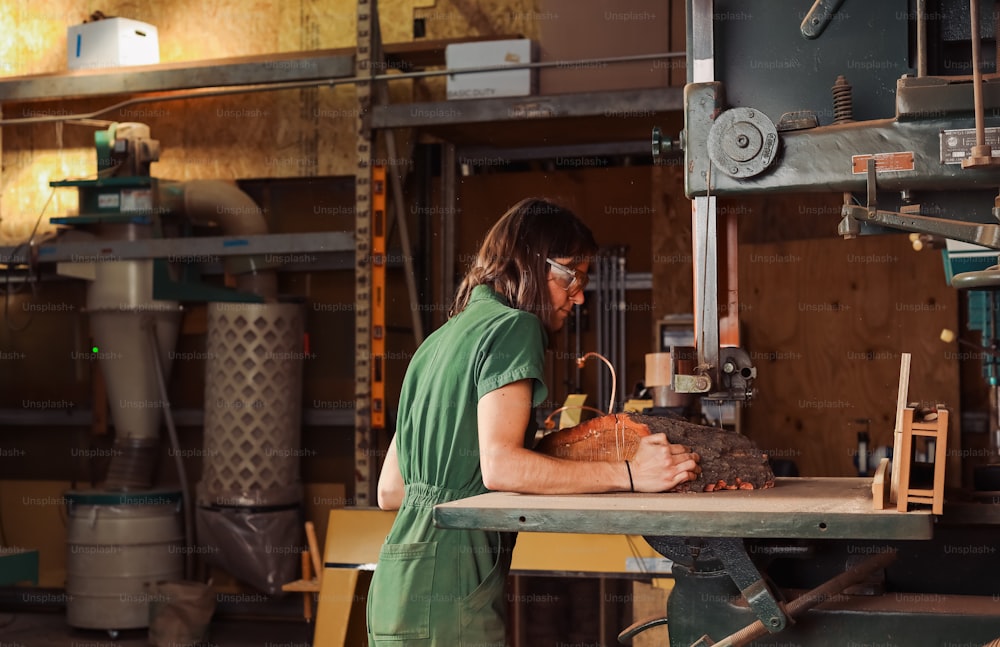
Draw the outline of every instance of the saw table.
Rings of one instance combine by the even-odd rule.
[[[886,644],[926,644],[927,636],[960,635],[971,644],[983,644],[996,636],[1000,619],[986,589],[976,586],[972,560],[953,560],[948,569],[927,569],[929,555],[938,560],[960,551],[956,546],[992,547],[990,535],[959,534],[928,511],[874,510],[870,478],[776,478],[774,488],[759,490],[730,490],[707,493],[624,493],[585,495],[530,495],[495,492],[435,506],[434,519],[438,527],[505,531],[642,535],[658,553],[671,560],[674,583],[665,617],[641,621],[623,631],[620,640],[628,640],[636,634],[669,621],[671,646],[703,645],[710,632],[714,639],[744,631],[756,622],[763,628],[754,645],[843,645],[850,635],[871,639],[903,638]],[[862,560],[876,560],[884,554],[886,565],[866,575],[865,595],[837,595],[807,612],[793,612],[793,600],[808,589],[842,573],[859,567]],[[992,553],[974,569],[1000,567],[1000,556]],[[932,601],[931,610],[917,607],[913,602]],[[879,613],[871,613],[871,604],[881,605]]]
[[[495,492],[435,506],[434,522],[442,528],[609,534],[636,534],[657,536],[816,539],[920,540],[932,538],[933,517],[926,510],[901,513],[894,510],[872,510],[871,478],[777,478],[774,488],[759,490],[730,490],[708,493],[625,493],[590,495],[529,495]]]

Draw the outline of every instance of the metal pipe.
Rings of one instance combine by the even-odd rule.
[[[455,256],[454,252],[455,238],[455,213],[457,206],[457,171],[456,146],[451,143],[443,143],[442,148],[442,211],[440,215],[441,267],[441,281],[442,297],[445,303],[455,296]]]
[[[269,234],[269,227],[261,208],[251,197],[232,183],[215,180],[190,180],[180,185],[183,192],[181,196],[166,196],[180,199],[185,217],[194,222],[217,224],[226,235],[250,236]],[[278,290],[276,268],[280,263],[261,255],[229,256],[224,261],[225,270],[236,276],[238,290],[255,294],[267,300],[276,299]]]
[[[614,307],[614,272],[613,255],[605,258],[605,293],[606,297],[604,310],[605,322],[605,330],[604,353],[611,354],[614,352],[614,342],[616,330],[615,319],[613,313]],[[613,400],[613,386],[605,381],[605,400]]]
[[[604,254],[597,256],[596,289],[596,304],[597,308],[596,325],[596,339],[597,351],[603,354],[606,350],[604,343],[604,330],[605,326],[604,315],[606,299],[604,284],[605,279],[604,262]],[[603,372],[597,372],[596,393],[597,401],[600,402],[604,400],[604,380]]]
[[[926,21],[926,0],[917,0],[916,9],[917,14],[916,17],[917,25],[916,42],[917,64],[917,78],[927,76],[927,55],[926,30],[927,26]]]
[[[618,286],[617,257],[617,248],[608,260],[609,278],[609,301],[607,305],[607,310],[610,332],[608,342],[608,350],[615,370],[619,370],[620,360],[618,352],[618,341],[621,335],[620,331]],[[613,384],[609,392],[609,400],[612,404],[610,408],[613,413],[614,405],[617,401],[617,384]]]
[[[627,361],[626,346],[626,317],[627,313],[626,304],[626,278],[624,248],[618,259],[618,306],[617,310],[619,322],[619,333],[617,341],[619,361],[617,371],[621,379],[617,381],[619,386],[615,395],[617,402],[623,402],[626,396]]]
[[[583,310],[580,305],[574,305],[575,318],[574,341],[574,352],[573,357],[580,357],[582,354],[582,322]],[[582,392],[582,368],[574,362],[572,365],[575,371],[575,385],[574,392],[578,393]]]
[[[569,61],[555,61],[523,63],[509,65],[476,67],[351,77],[282,83],[245,85],[221,90],[195,90],[148,97],[139,97],[123,101],[93,112],[68,115],[49,115],[0,120],[0,127],[7,126],[89,119],[132,105],[164,101],[183,100],[252,93],[319,87],[331,87],[339,85],[423,78],[495,71],[508,71],[522,69],[541,69],[553,67],[579,67],[594,66],[606,63],[621,63],[684,57],[686,52],[667,52],[665,53],[598,58]]]
[[[978,9],[979,0],[970,0],[970,13],[971,27],[970,40],[972,48],[973,78],[976,138],[976,147],[985,146],[984,110],[982,96],[982,72],[980,66],[981,48],[979,24]]]
[[[610,266],[608,256],[603,256],[601,260],[601,320],[601,334],[598,352],[605,356],[610,354],[611,350],[609,341],[611,337],[609,311],[609,306],[611,295],[609,270]],[[599,385],[599,395],[600,401],[607,401],[609,397],[609,386],[602,373]]]
[[[165,420],[172,449],[174,453],[177,472],[181,487],[182,495],[182,504],[184,509],[185,545],[188,550],[185,550],[185,579],[190,580],[193,576],[193,552],[189,549],[194,546],[194,525],[189,487],[178,436],[174,423],[171,406],[169,402],[167,386],[159,353],[159,344],[157,339],[155,322],[150,321],[148,328],[150,347]]]

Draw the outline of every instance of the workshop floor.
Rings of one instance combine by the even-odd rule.
[[[114,641],[107,632],[75,629],[67,625],[63,613],[0,613],[0,647],[149,647],[147,630],[139,629],[120,632]],[[263,621],[245,618],[223,619],[213,619],[208,641],[202,644],[207,647],[311,647],[314,626],[301,621]]]

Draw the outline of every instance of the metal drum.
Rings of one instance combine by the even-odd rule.
[[[149,604],[154,600],[156,582],[182,580],[184,563],[183,524],[181,514],[181,493],[177,491],[152,491],[132,493],[96,491],[66,493],[68,514],[67,599],[67,623],[73,627],[114,631],[122,629],[144,628],[149,625]]]

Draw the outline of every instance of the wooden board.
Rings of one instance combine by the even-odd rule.
[[[524,495],[508,493],[491,493],[436,506],[433,519],[439,527],[512,531],[681,536],[840,539],[929,539],[932,535],[932,516],[922,512],[874,511],[871,502],[871,478],[786,478],[776,480],[775,488],[756,491],[741,490],[702,494],[645,494],[633,493],[594,495]]]
[[[911,353],[902,353],[901,358],[895,421],[893,440],[893,457],[902,457],[904,413],[908,401],[907,396],[908,392],[911,362]],[[896,502],[899,488],[900,470],[901,460],[892,462],[891,468],[890,491],[890,502]]]
[[[873,509],[878,510],[883,510],[889,507],[890,500],[889,493],[889,489],[890,483],[889,478],[889,458],[882,458],[876,470],[872,484],[872,493]]]
[[[906,235],[887,235],[848,240],[830,238],[741,245],[740,269],[742,342],[757,366],[756,397],[744,413],[745,432],[771,457],[795,460],[801,476],[856,476],[857,433],[869,432],[869,450],[892,447],[901,353],[912,354],[908,400],[945,403],[954,411],[960,404],[957,343],[946,344],[939,339],[941,328],[958,329],[960,314],[957,292],[945,282],[940,252],[913,252]],[[959,473],[959,452],[949,453],[949,484],[956,485]],[[753,210],[740,218],[768,225],[763,215]],[[956,424],[948,448],[958,450],[961,446]],[[784,213],[797,214],[796,202],[788,202]],[[877,458],[867,461],[874,468]]]
[[[692,241],[692,220],[691,201],[686,198],[683,191],[684,179],[682,167],[676,163],[653,167],[652,172],[652,204],[657,216],[651,224],[651,266],[653,287],[651,304],[654,321],[668,315],[693,314],[694,295]],[[660,350],[655,327],[650,336],[651,350]]]

